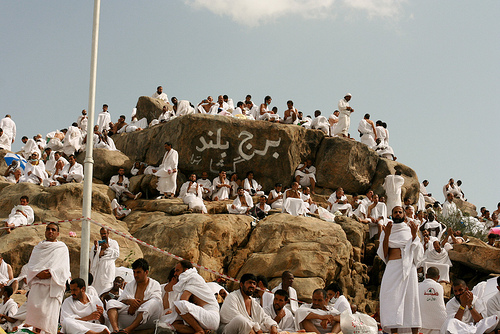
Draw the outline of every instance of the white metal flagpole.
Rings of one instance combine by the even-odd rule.
[[[80,278],[84,279],[88,284],[89,257],[90,233],[90,222],[87,220],[91,218],[92,196],[93,162],[93,136],[95,105],[96,81],[99,27],[100,7],[100,0],[94,0],[93,25],[90,74],[88,114],[86,149],[86,156],[84,162],[84,184],[83,193],[82,216],[87,219],[82,220],[80,267]]]

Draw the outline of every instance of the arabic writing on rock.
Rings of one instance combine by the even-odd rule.
[[[239,143],[237,147],[237,154],[239,155],[227,164],[232,164],[232,170],[227,170],[228,173],[233,173],[237,170],[236,165],[244,161],[249,161],[256,155],[265,156],[271,147],[279,147],[281,141],[281,137],[276,140],[272,140],[266,139],[264,147],[256,147],[253,134],[243,129],[238,135]],[[214,159],[215,153],[210,157],[210,172],[216,173],[226,165],[226,160],[230,160],[227,156],[226,152],[230,147],[230,142],[221,138],[222,134],[222,128],[217,129],[215,134],[210,129],[206,134],[207,140],[203,134],[199,139],[201,146],[195,146],[196,151],[201,152],[208,150],[218,150],[223,152],[217,153],[220,157]],[[201,155],[192,154],[190,160],[190,164],[195,165],[199,165],[203,159]],[[279,152],[275,152],[271,155],[274,159],[278,159],[279,155]]]

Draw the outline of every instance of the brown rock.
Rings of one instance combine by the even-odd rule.
[[[320,277],[309,277],[305,278],[301,277],[295,277],[293,284],[293,288],[297,291],[298,299],[303,302],[308,303],[312,303],[312,294],[315,289],[323,289],[325,286],[325,281]],[[269,283],[269,289],[271,290],[277,286],[281,283],[281,278],[273,278]]]
[[[106,184],[109,184],[109,181],[112,176],[118,174],[118,170],[121,166],[125,168],[126,173],[129,173],[133,165],[134,161],[130,160],[126,155],[119,151],[113,151],[105,149],[94,149],[93,154],[94,163],[93,172],[93,176]],[[83,165],[86,152],[81,152],[76,157],[77,162]]]
[[[287,185],[291,183],[295,169],[306,156],[314,158],[316,149],[324,135],[319,131],[310,131],[298,126],[275,124],[263,121],[252,121],[233,118],[197,114],[179,117],[166,123],[141,131],[113,136],[117,147],[134,161],[143,161],[151,165],[158,166],[161,162],[165,151],[162,143],[168,141],[172,142],[173,146],[179,153],[179,166],[181,173],[186,175],[192,172],[199,174],[203,171],[209,172],[211,178],[215,178],[220,169],[239,173],[241,180],[246,176],[246,172],[253,170],[257,181],[267,190],[272,189],[277,181]]]
[[[316,164],[317,172],[317,181],[319,185],[326,188],[335,189],[342,187],[346,193],[363,193],[369,188],[376,169],[379,158],[377,154],[362,143],[353,140],[336,137],[334,138],[324,138],[319,147],[317,154]]]
[[[463,213],[467,214],[473,217],[475,217],[478,215],[476,210],[477,210],[475,205],[467,201],[464,201],[460,199],[454,198],[456,199],[453,199],[454,202],[457,206],[462,212]]]
[[[168,110],[173,110],[173,106],[164,102],[163,100],[153,98],[146,96],[140,96],[136,105],[137,110],[136,115],[139,120],[145,117],[148,121],[148,125],[153,119],[158,119],[162,112],[164,104],[168,107]]]
[[[469,237],[469,243],[456,244],[449,252],[450,259],[455,262],[458,262],[470,268],[483,272],[500,274],[500,249],[488,245],[482,241],[473,237]]]
[[[143,213],[134,217],[134,221],[129,223],[129,228],[136,231],[133,236],[189,260],[219,272],[223,272],[234,251],[242,245],[250,231],[251,217],[239,215],[213,215],[193,214],[170,217],[162,217],[154,213]],[[161,282],[165,282],[169,271],[178,261],[165,255],[147,248],[143,248],[144,254],[152,267],[151,276]],[[199,272],[206,280],[213,280],[216,276],[204,271]]]
[[[380,158],[376,170],[375,174],[371,181],[372,182],[371,189],[380,196],[385,196],[385,191],[382,185],[383,185],[386,176],[390,174],[395,174],[396,170],[400,170],[404,179],[404,184],[401,191],[402,201],[406,196],[411,199],[413,204],[417,204],[420,188],[418,178],[414,170],[409,167],[398,162],[389,160],[384,158]]]
[[[368,229],[367,225],[359,222],[351,218],[344,216],[336,216],[335,219],[335,223],[339,224],[342,228],[346,234],[346,237],[353,247],[362,247]]]

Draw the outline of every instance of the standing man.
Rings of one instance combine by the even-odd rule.
[[[153,170],[154,174],[158,177],[157,189],[164,198],[173,198],[176,191],[176,186],[178,159],[178,152],[172,148],[172,144],[169,142],[165,142],[164,147],[166,151],[161,164],[157,170]]]
[[[410,328],[413,334],[417,334],[422,323],[421,319],[418,292],[418,279],[416,266],[423,260],[423,248],[417,235],[418,227],[413,221],[406,223],[404,209],[400,206],[395,206],[392,210],[392,221],[388,222],[380,236],[380,242],[377,254],[387,265],[382,279],[380,291],[380,320],[384,333],[396,333],[400,330],[407,332]]]
[[[109,238],[109,232],[105,228],[101,228],[100,231],[101,240],[95,240],[90,255],[90,273],[94,276],[94,281],[92,285],[100,295],[113,287],[113,281],[115,277],[115,262],[119,255],[119,245],[117,241]]]
[[[273,293],[277,292],[276,291],[281,289],[286,291],[291,299],[287,305],[287,309],[288,307],[292,313],[295,314],[295,313],[298,308],[297,295],[297,291],[292,287],[294,279],[294,276],[292,272],[288,271],[284,271],[281,276],[282,282],[276,287],[272,290]]]
[[[8,136],[9,140],[9,145],[5,149],[10,151],[11,149],[11,144],[14,143],[16,135],[16,125],[9,114],[7,114],[4,118],[0,120],[0,127],[7,136]]]
[[[35,331],[44,331],[51,334],[56,334],[57,332],[59,313],[64,292],[66,282],[70,276],[70,267],[69,252],[67,246],[62,242],[57,240],[59,233],[59,226],[55,223],[51,223],[46,226],[45,235],[46,239],[35,246],[31,254],[28,264],[27,283],[30,288],[29,297],[27,304],[27,313],[25,323],[35,328]]]
[[[103,130],[109,130],[110,128],[109,124],[111,121],[111,117],[109,112],[108,111],[108,105],[103,103],[102,112],[99,113],[97,121],[98,129],[101,134]]]
[[[392,213],[392,209],[396,206],[402,206],[401,199],[401,189],[404,183],[404,179],[401,175],[401,171],[397,170],[394,175],[387,175],[383,183],[383,187],[386,193],[387,201],[387,211]]]
[[[361,143],[366,144],[369,148],[374,149],[376,145],[377,133],[375,128],[375,124],[370,119],[370,114],[365,114],[363,119],[359,122],[358,128],[358,132],[359,132],[361,137],[360,139]]]
[[[350,124],[350,114],[355,111],[349,106],[349,102],[352,96],[349,92],[338,103],[339,116],[339,120],[337,126],[335,127],[335,131],[334,135],[336,135],[344,137],[348,137],[348,132]]]
[[[422,318],[422,327],[420,331],[423,334],[438,334],[446,318],[446,309],[444,301],[444,291],[442,286],[438,282],[440,277],[438,268],[434,267],[429,267],[426,274],[426,278],[423,282],[419,283],[418,289],[419,291],[419,296],[420,310]]]

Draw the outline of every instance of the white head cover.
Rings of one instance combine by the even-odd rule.
[[[352,97],[351,93],[347,93],[346,95],[345,93],[345,98],[347,96]]]

